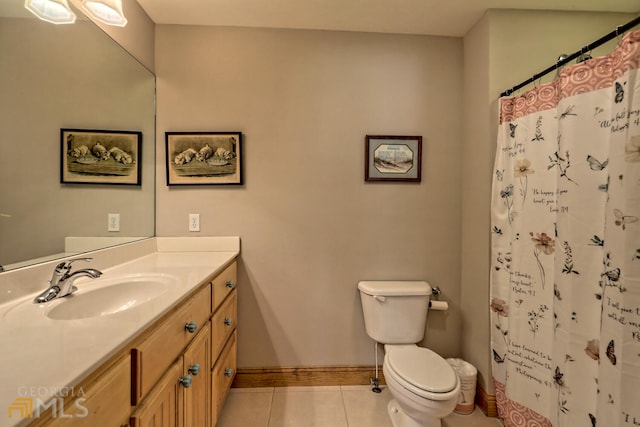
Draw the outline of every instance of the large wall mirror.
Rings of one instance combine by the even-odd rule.
[[[94,249],[154,235],[155,76],[94,24],[77,11],[78,21],[68,25],[56,25],[41,21],[24,9],[24,0],[3,0],[0,4],[0,265],[7,270],[85,250]],[[142,144],[137,160],[141,173],[140,185],[61,183],[61,129],[75,129],[142,132]],[[108,214],[119,213],[119,232],[108,231]]]

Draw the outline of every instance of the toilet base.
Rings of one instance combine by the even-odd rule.
[[[419,421],[407,415],[397,403],[396,399],[392,399],[387,406],[387,411],[391,420],[393,427],[440,427],[442,426],[440,418],[435,418],[425,417]]]

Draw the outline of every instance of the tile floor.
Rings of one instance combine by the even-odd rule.
[[[383,388],[382,394],[373,393],[368,386],[336,386],[329,387],[246,388],[231,390],[216,427],[392,427],[386,411],[386,404],[392,398],[387,388]],[[487,418],[477,407],[473,414],[467,415],[452,414],[443,420],[443,427],[499,427],[503,425],[495,418]]]

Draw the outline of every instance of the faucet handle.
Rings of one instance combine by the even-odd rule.
[[[49,282],[52,286],[57,285],[59,281],[63,278],[64,275],[68,273],[71,268],[72,264],[76,261],[90,261],[94,258],[88,257],[80,257],[78,258],[73,258],[62,262],[58,264],[55,268],[50,281]]]
[[[86,261],[88,262],[93,260],[93,258],[91,257],[79,257],[77,258],[73,258],[65,261],[61,263],[56,266],[56,270],[61,270],[59,271],[65,270],[69,270],[74,262],[77,261]]]

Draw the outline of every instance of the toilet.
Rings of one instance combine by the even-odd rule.
[[[455,371],[441,356],[429,349],[416,346],[424,337],[431,287],[426,281],[359,281],[358,286],[361,296],[366,332],[376,342],[384,344],[385,354],[383,364],[383,371],[386,382],[393,398],[388,405],[388,413],[394,427],[441,427],[441,419],[452,413],[456,406],[461,388],[460,381]]]

